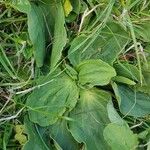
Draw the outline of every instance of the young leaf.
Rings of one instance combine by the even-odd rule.
[[[131,149],[133,150],[137,148],[138,144],[138,139],[136,134],[133,134],[133,133],[128,126],[124,124],[125,125],[120,125],[112,123],[110,124],[104,129],[104,134],[103,132],[105,139],[110,146],[112,150],[131,150]]]
[[[105,127],[109,122],[108,116],[107,113],[107,104],[110,99],[111,101],[111,97],[110,94],[104,91],[93,88],[94,89],[86,90],[82,90],[80,93],[80,98],[76,107],[70,113],[70,117],[75,120],[74,121],[70,121],[69,124],[69,128],[71,133],[76,140],[80,143],[84,143],[86,148],[86,150],[99,150],[101,149],[110,150],[110,149],[103,137],[103,130]]]
[[[23,145],[27,142],[27,138],[25,134],[23,133],[25,132],[24,129],[24,125],[16,125],[15,128],[16,133],[15,136],[15,140],[16,140],[22,145]]]
[[[119,86],[114,87],[116,86],[113,87],[117,98],[119,103],[120,109],[120,110],[124,115],[128,115],[136,117],[142,117],[146,115],[150,114],[150,96],[147,94],[141,92],[135,91],[137,90],[132,87],[132,88],[127,87],[129,86],[121,85],[117,85]]]
[[[63,114],[67,109],[70,110],[74,108],[76,104],[78,97],[78,89],[75,82],[67,75],[64,73],[59,76],[55,78],[48,79],[41,83],[40,84],[44,85],[39,88],[34,90],[32,94],[28,97],[26,105],[28,106],[29,110],[29,114],[30,120],[34,122],[34,123],[38,123],[41,126],[47,126],[56,122],[60,116],[64,115]]]
[[[83,84],[82,85],[86,84],[90,84],[94,86],[95,85],[106,85],[110,82],[111,78],[115,76],[116,74],[116,73],[113,67],[112,67],[108,64],[99,59],[100,60],[96,59],[98,60],[94,59],[96,60],[87,60],[82,62],[77,66],[77,70],[79,73],[78,77],[79,79],[79,83]]]
[[[61,57],[62,51],[64,47],[65,46],[67,41],[67,37],[66,30],[64,26],[65,22],[65,19],[63,7],[61,2],[60,0],[57,4],[56,10],[57,8],[55,19],[56,17],[55,22],[54,35],[54,39],[52,48],[51,61],[51,69],[54,68],[59,61]]]

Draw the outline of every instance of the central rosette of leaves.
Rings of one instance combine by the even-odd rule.
[[[68,66],[63,70],[59,70],[59,69],[46,77],[42,78],[38,83],[38,85],[43,85],[39,88],[34,90],[32,94],[29,97],[27,101],[27,105],[29,109],[29,117],[31,121],[40,125],[41,126],[54,126],[59,122],[67,121],[61,118],[69,117],[74,121],[69,121],[69,130],[73,136],[79,143],[83,142],[92,149],[94,145],[97,147],[96,140],[101,139],[102,145],[99,142],[98,147],[104,147],[105,144],[107,148],[107,145],[104,140],[103,135],[103,130],[105,126],[109,123],[109,121],[106,108],[107,104],[111,99],[111,97],[109,93],[99,89],[94,86],[103,86],[109,84],[112,77],[116,76],[116,73],[113,67],[99,59],[95,60],[91,59],[92,60],[87,60],[83,61],[78,65],[73,68]],[[54,129],[52,132],[55,135]],[[67,117],[66,114],[70,114]],[[90,143],[93,141],[93,144]]]

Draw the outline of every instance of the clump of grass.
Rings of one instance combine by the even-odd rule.
[[[27,88],[29,83],[33,77],[34,73],[33,69],[34,63],[32,53],[32,46],[28,36],[27,29],[27,16],[15,10],[9,6],[3,0],[0,6],[0,43],[0,149],[17,149],[22,146],[15,140],[13,135],[15,134],[14,128],[16,124],[21,124],[23,120],[21,116],[23,112],[24,107],[22,102],[23,98],[20,102],[19,97],[15,96],[16,92],[21,89]]]

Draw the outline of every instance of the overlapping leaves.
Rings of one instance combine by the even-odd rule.
[[[39,82],[38,81],[39,88],[34,90],[28,99],[26,104],[29,109],[29,117],[32,122],[37,123],[41,126],[47,126],[51,125],[49,129],[50,129],[50,136],[57,144],[66,149],[75,149],[77,146],[76,142],[85,144],[87,149],[91,149],[91,144],[88,142],[92,140],[93,145],[97,150],[99,146],[108,148],[106,142],[103,137],[103,130],[109,122],[107,114],[107,103],[112,99],[109,93],[102,90],[96,88],[92,88],[86,89],[86,84],[91,83],[92,87],[96,85],[106,85],[110,82],[112,77],[115,76],[115,70],[110,66],[106,63],[101,60],[87,60],[89,61],[84,61],[75,68],[76,69],[78,78],[77,77],[73,79],[69,74],[69,70],[54,76],[46,77]],[[66,122],[65,120],[61,119],[66,111],[71,111],[69,117],[73,121]],[[97,81],[94,74],[96,70],[99,72],[95,75],[100,76]],[[90,67],[91,63],[95,69],[91,70],[86,67]],[[99,137],[101,142],[97,145]],[[69,146],[67,146],[68,143],[73,143]],[[90,118],[89,124],[86,123]],[[72,138],[75,137],[76,143]],[[104,74],[105,78],[101,78]],[[96,135],[93,139],[92,135]],[[62,137],[64,141],[59,138]],[[81,75],[84,73],[84,76]]]
[[[39,67],[43,66],[43,63],[47,52],[46,51],[46,42],[53,42],[52,53],[51,66],[53,67],[57,64],[61,57],[62,50],[66,43],[67,38],[66,31],[64,26],[65,22],[65,19],[63,7],[61,0],[53,1],[43,0],[35,2],[31,2],[22,0],[19,2],[12,2],[11,5],[21,11],[27,14],[28,20],[28,32],[34,48],[34,54],[37,65]]]
[[[73,40],[70,38],[71,43],[67,43],[67,32],[65,26],[65,15],[70,22],[72,15],[79,14],[80,10],[80,1],[67,0],[63,1],[60,0],[54,1],[43,0],[35,2],[23,1],[14,7],[28,15],[28,29],[31,41],[35,50],[35,57],[38,68],[42,66],[47,53],[46,48],[46,42],[52,43],[51,49],[50,62],[50,70],[55,72],[58,64],[62,57],[63,50],[65,50],[64,56],[68,59],[61,61],[65,64],[60,64],[60,70],[56,73],[45,76],[37,82],[36,87],[27,100],[26,105],[28,109],[29,119],[25,119],[28,135],[29,133],[29,140],[24,147],[24,149],[38,149],[43,150],[57,148],[57,149],[72,150],[82,149],[91,150],[108,149],[121,150],[136,149],[138,142],[137,135],[132,132],[129,127],[119,115],[113,106],[112,101],[112,94],[115,105],[119,106],[119,110],[122,115],[136,117],[144,117],[150,113],[150,109],[149,84],[148,69],[142,68],[143,74],[142,78],[137,67],[132,64],[119,61],[116,61],[127,45],[131,40],[127,29],[125,30],[122,26],[111,19],[105,25],[96,35],[87,33],[79,33]],[[144,42],[149,42],[149,36],[147,32],[149,28],[147,24],[142,24],[140,28],[136,30],[136,34],[140,37],[142,37]],[[144,85],[139,88],[139,83],[141,79]],[[93,1],[87,1],[88,5],[92,6]],[[142,90],[145,85],[148,90]],[[97,17],[97,12],[95,9],[94,12]],[[48,139],[51,142],[44,142]],[[99,3],[99,1],[94,1],[95,3]],[[102,90],[102,88],[107,90]]]
[[[81,61],[91,59],[93,58],[96,59],[100,58],[106,62],[112,64],[118,56],[124,49],[125,45],[127,44],[129,40],[129,36],[127,32],[119,25],[114,22],[109,22],[106,26],[101,32],[100,34],[95,40],[89,47],[86,47],[93,37],[92,37],[87,40],[88,36],[89,35],[82,34],[78,36],[72,41],[71,46],[68,52],[69,58],[72,64],[75,65],[79,64]]]
[[[70,131],[75,139],[80,143],[82,142],[85,143],[86,149],[89,150],[93,149],[95,150],[104,149],[108,150],[110,149],[103,137],[103,131],[106,126],[109,122],[108,116],[107,115],[107,111],[106,107],[109,100],[110,102],[111,98],[110,94],[104,91],[96,89],[91,89],[89,90],[82,90],[80,93],[80,98],[76,107],[71,113],[70,116],[74,121],[69,123]]]

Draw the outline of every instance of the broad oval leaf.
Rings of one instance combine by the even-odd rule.
[[[86,150],[99,150],[101,149],[110,150],[110,149],[103,137],[103,130],[109,122],[108,116],[107,113],[107,104],[110,99],[111,101],[111,97],[110,94],[102,90],[99,90],[95,88],[88,90],[82,90],[80,93],[80,98],[76,107],[70,113],[70,117],[75,120],[69,122],[69,127],[70,131],[75,139],[80,143],[84,143],[86,148]]]
[[[95,85],[106,85],[110,82],[111,78],[115,76],[116,74],[116,73],[113,67],[110,66],[110,65],[103,61],[99,59],[98,60],[94,59],[96,60],[87,60],[82,62],[77,66],[77,70],[79,73],[78,77],[79,79],[79,83],[83,84],[82,85],[86,84],[90,84],[94,86]]]
[[[125,125],[120,125],[113,123],[109,124],[104,130],[104,134],[103,132],[105,139],[110,146],[112,150],[135,150],[137,148],[138,144],[138,139],[136,134],[133,134],[133,133],[128,126],[124,124]]]
[[[117,85],[119,86],[114,86],[114,90],[117,98],[119,102],[120,110],[124,115],[128,115],[136,117],[142,117],[146,115],[150,114],[150,96],[147,94],[140,92],[136,91],[136,89],[135,88],[131,88],[127,86],[123,85]]]
[[[55,78],[52,78],[48,80],[44,81],[45,82],[40,84],[44,85],[39,88],[34,90],[32,94],[28,97],[27,102],[26,104],[29,109],[29,114],[30,120],[34,122],[35,123],[37,123],[42,126],[47,126],[56,122],[59,117],[63,115],[63,114],[67,109],[70,110],[75,107],[78,97],[78,88],[76,85],[75,81],[72,80],[69,76],[64,73],[59,76]]]

